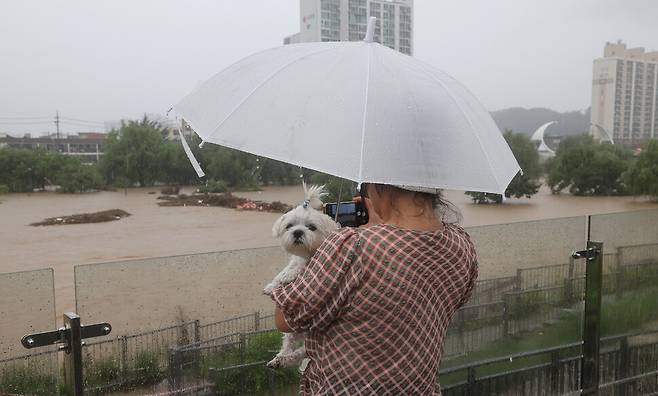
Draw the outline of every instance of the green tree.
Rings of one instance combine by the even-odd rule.
[[[6,185],[9,191],[16,192],[30,192],[36,189],[43,189],[47,185],[58,185],[61,192],[81,192],[99,188],[102,183],[95,165],[83,164],[78,157],[40,150],[30,150],[5,148],[0,150],[0,185]]]
[[[505,139],[513,153],[523,172],[518,174],[514,177],[505,191],[504,195],[508,198],[513,197],[518,198],[525,197],[530,198],[537,193],[541,185],[539,181],[542,171],[539,160],[539,156],[536,148],[527,135],[514,133],[509,130],[504,133]],[[478,192],[470,191],[465,193],[470,196],[474,203],[502,203],[503,198],[501,194]]]
[[[140,186],[151,185],[158,180],[162,173],[158,159],[164,147],[163,128],[157,123],[150,120],[145,116],[141,121],[131,121],[122,124],[121,129],[110,132],[108,136],[104,154],[100,163],[101,172],[109,184],[114,184],[118,180],[128,180],[130,184],[139,183]]]
[[[632,154],[628,149],[617,145],[595,143],[590,135],[580,135],[566,138],[560,143],[554,159],[551,163],[548,178],[548,184],[554,194],[566,189],[574,195],[611,195],[624,194],[626,190],[621,175],[626,171]]]
[[[6,185],[10,192],[31,192],[39,183],[42,176],[36,173],[43,167],[37,167],[36,160],[38,155],[34,152],[29,150],[19,149],[4,148],[0,150],[0,184]]]
[[[158,167],[160,171],[158,181],[170,184],[177,184],[181,185],[188,184],[197,184],[200,180],[197,175],[184,152],[182,146],[179,142],[167,141],[161,146],[157,156]]]
[[[206,164],[204,168],[208,180],[223,181],[232,189],[253,189],[258,187],[258,163],[255,156],[236,150],[216,145],[206,145],[201,149],[199,159],[202,164]]]
[[[627,184],[631,192],[638,195],[649,195],[658,201],[658,140],[654,139],[650,139],[645,144],[642,151],[635,162],[631,165],[626,177]]]

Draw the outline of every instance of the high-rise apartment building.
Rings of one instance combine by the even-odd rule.
[[[300,0],[300,33],[284,38],[284,44],[307,42],[332,41],[362,41],[366,34],[368,18],[372,16],[377,17],[374,40],[384,45],[409,55],[413,54],[413,0]]]
[[[592,134],[600,137],[606,133],[612,136],[615,143],[631,147],[636,147],[649,138],[658,138],[658,51],[650,52],[645,52],[643,48],[627,48],[625,44],[619,41],[615,43],[606,43],[604,51],[604,57],[594,60],[593,71],[592,110],[591,109]]]

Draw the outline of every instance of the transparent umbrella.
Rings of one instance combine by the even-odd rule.
[[[267,50],[245,58],[212,77],[173,107],[204,142],[213,143],[352,180],[358,183],[365,182],[434,188],[502,193],[520,168],[509,147],[488,112],[468,90],[453,78],[426,63],[373,42],[374,18],[370,18],[367,35],[363,42],[326,42],[289,45]]]

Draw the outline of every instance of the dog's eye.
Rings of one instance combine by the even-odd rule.
[[[287,224],[285,228],[286,230],[290,229],[293,225],[291,224]]]
[[[308,226],[307,224],[307,228],[311,231],[315,231],[317,229],[315,225],[313,224],[309,224]]]

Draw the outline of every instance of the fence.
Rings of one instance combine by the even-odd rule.
[[[52,395],[57,393],[59,381],[58,350],[53,348],[52,350],[16,357],[0,360],[0,393],[5,394],[19,393],[35,395]]]
[[[446,385],[441,389],[445,396],[485,395],[562,395],[576,392],[580,389],[581,351],[581,342],[566,345],[486,360],[440,371],[440,382]],[[602,384],[600,395],[629,395],[648,394],[658,392],[658,332],[642,333],[603,338],[600,359],[600,380]],[[639,343],[635,341],[648,336],[652,338],[652,342]]]
[[[265,281],[271,279],[286,261],[283,253],[276,247],[79,266],[75,268],[76,306],[85,323],[108,321],[114,326],[112,337],[86,343],[84,352],[88,389],[102,391],[136,382],[158,381],[170,367],[171,348],[213,340],[236,333],[250,333],[273,328],[273,317],[255,313],[215,322],[214,318],[222,318],[244,312],[271,309],[271,301],[265,297],[255,299]],[[509,275],[478,281],[470,302],[457,312],[446,336],[444,356],[462,355],[497,340],[555,321],[562,312],[576,311],[582,296],[584,265],[571,262],[568,254],[576,247],[583,248],[587,226],[584,216],[569,218],[469,228],[469,232],[475,241],[482,266]],[[658,209],[639,212],[591,216],[592,238],[605,241],[604,294],[621,295],[628,289],[658,284]],[[56,378],[59,374],[58,367],[39,363],[45,355],[15,356],[23,352],[17,342],[24,333],[55,329],[54,298],[52,269],[0,275],[0,315],[15,318],[0,324],[0,369],[6,372],[17,367],[33,367],[33,373]],[[3,380],[7,375],[1,374],[0,391],[5,391]],[[48,352],[48,356],[56,360],[56,352]],[[217,291],[231,291],[219,297]],[[134,307],[134,311],[125,311],[126,306]]]

